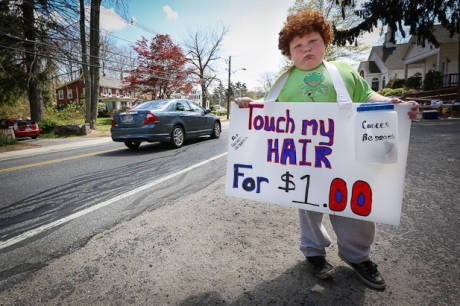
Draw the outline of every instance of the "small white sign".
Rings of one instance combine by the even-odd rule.
[[[392,141],[395,156],[390,160],[375,161],[371,163],[357,159],[357,142],[362,144],[363,131],[357,128],[358,122],[362,127],[363,115],[357,116],[356,109],[359,104],[352,104],[352,108],[340,108],[337,103],[280,103],[267,102],[252,105],[247,109],[240,109],[233,104],[231,116],[226,184],[226,194],[232,196],[353,218],[395,225],[399,225],[404,187],[404,181],[411,123],[407,114],[410,108],[409,104],[395,105],[397,125],[394,121],[386,126],[382,126],[382,135]],[[390,127],[398,127],[394,139],[389,130],[383,130]],[[366,115],[375,116],[379,113],[368,111]],[[367,126],[368,132],[375,127]]]

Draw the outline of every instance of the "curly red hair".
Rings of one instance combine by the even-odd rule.
[[[302,36],[314,32],[318,32],[323,38],[326,48],[333,39],[333,33],[330,24],[318,10],[300,10],[299,12],[289,15],[283,28],[279,34],[279,44],[278,46],[283,55],[290,57],[289,45],[293,38],[297,36]]]

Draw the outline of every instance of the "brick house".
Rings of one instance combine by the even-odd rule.
[[[136,99],[135,93],[131,91],[122,90],[123,84],[121,80],[105,76],[101,76],[99,82],[99,101],[105,103],[108,111],[125,107],[132,107]],[[85,87],[83,79],[81,75],[79,78],[59,86],[56,90],[57,105],[64,105],[75,101],[79,101],[83,102],[85,95]]]

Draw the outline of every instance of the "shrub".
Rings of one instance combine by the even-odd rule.
[[[425,79],[423,85],[423,90],[430,90],[442,88],[442,76],[440,72],[438,71],[431,70],[425,75]]]
[[[60,105],[56,107],[55,115],[58,120],[68,121],[73,122],[80,122],[81,118],[85,118],[85,104],[74,101],[74,102],[63,105]]]
[[[384,96],[397,96],[399,97],[411,92],[413,91],[405,88],[394,88],[396,89],[390,88],[385,88],[381,90],[381,94]]]
[[[417,72],[417,73],[407,79],[407,86],[408,88],[417,89],[421,89],[422,77],[421,73]]]
[[[54,131],[55,126],[60,124],[61,123],[57,120],[53,118],[47,117],[43,118],[42,119],[38,124],[40,128],[41,133],[49,133],[53,131]]]
[[[103,102],[99,102],[97,106],[98,116],[99,117],[109,117],[109,113],[106,104]]]
[[[404,87],[405,83],[405,80],[403,79],[398,79],[394,78],[396,79],[391,79],[388,85],[386,86],[391,88],[393,89],[396,89]]]

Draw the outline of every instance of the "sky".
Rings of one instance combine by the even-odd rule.
[[[226,27],[228,31],[224,38],[220,54],[221,59],[216,62],[215,66],[218,76],[226,87],[228,80],[228,59],[231,55],[231,82],[245,82],[250,90],[262,86],[262,74],[267,73],[277,74],[282,66],[283,57],[278,49],[278,34],[284,24],[288,10],[293,4],[295,0],[149,0],[126,0],[127,10],[123,12],[112,7],[114,1],[104,1],[101,10],[101,28],[109,32],[111,39],[119,45],[132,45],[143,36],[150,40],[155,34],[169,34],[173,41],[180,45],[186,38],[188,32],[204,31]]]

